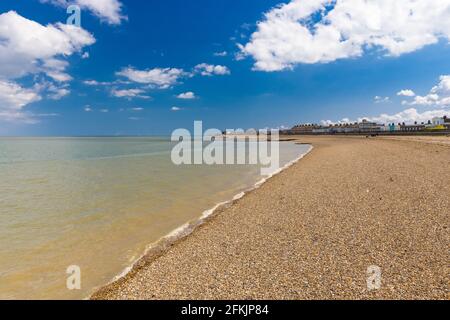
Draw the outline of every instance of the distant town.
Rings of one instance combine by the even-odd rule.
[[[299,124],[288,130],[284,130],[280,133],[290,135],[308,135],[341,134],[367,134],[372,135],[385,134],[401,134],[405,135],[412,134],[450,134],[450,118],[446,116],[431,119],[427,122],[408,124],[404,123],[398,123],[380,124],[366,120],[366,119],[361,122],[349,123],[341,123],[329,125],[309,124]]]

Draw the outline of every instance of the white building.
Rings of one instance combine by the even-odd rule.
[[[445,120],[446,119],[437,117],[432,119],[432,123],[434,126],[443,125],[445,124]]]

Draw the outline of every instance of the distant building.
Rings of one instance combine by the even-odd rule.
[[[436,117],[432,119],[432,125],[436,126],[443,125],[445,124],[445,120],[447,119],[443,118]]]
[[[399,125],[395,125],[397,124],[393,123],[386,126],[386,131],[393,132],[399,131],[401,130],[401,126]]]
[[[441,118],[437,117],[427,121],[427,123],[423,122],[419,124],[416,122],[413,124],[400,123],[381,124],[364,119],[360,122],[350,123],[344,123],[332,124],[327,126],[314,124],[301,124],[296,126],[289,130],[283,131],[284,134],[296,134],[300,135],[309,134],[369,134],[386,133],[390,132],[395,133],[401,133],[403,132],[408,133],[434,131],[450,131],[450,119],[446,116]]]
[[[446,116],[445,116],[441,118],[437,117],[432,119],[432,124],[434,129],[437,130],[439,129],[444,130],[450,130],[450,118],[449,118]]]
[[[443,118],[437,117],[433,118],[430,123],[426,126],[426,130],[429,131],[437,131],[450,130],[450,121],[447,116],[441,117]]]
[[[305,134],[309,134],[313,133],[313,129],[318,127],[318,126],[311,124],[305,124],[303,125],[298,125],[294,127],[290,130],[291,132],[291,134],[296,134],[300,135]]]
[[[415,132],[424,131],[426,127],[424,124],[417,124],[417,123],[410,125],[408,125],[404,123],[400,126],[400,130],[404,132]]]
[[[446,116],[443,117],[444,121],[444,126],[447,128],[445,129],[450,131],[450,118],[449,118]]]
[[[337,124],[332,127],[330,127],[330,130],[335,133],[354,133],[359,131],[359,128],[357,123],[351,124],[353,123],[340,123],[342,124]]]
[[[361,132],[370,133],[374,132],[378,132],[385,131],[385,125],[378,124],[373,122],[369,122],[368,120],[364,119],[363,119],[361,123],[358,124],[358,126]]]
[[[318,128],[314,128],[313,131],[314,134],[327,134],[332,133],[331,128],[329,127],[316,127]]]

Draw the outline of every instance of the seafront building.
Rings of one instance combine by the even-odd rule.
[[[328,125],[310,124],[299,124],[288,130],[282,131],[282,134],[296,135],[315,134],[319,135],[322,134],[379,134],[402,133],[407,134],[422,133],[450,133],[450,118],[445,116],[441,118],[437,117],[430,120],[426,123],[420,123],[416,122],[412,124],[400,123],[379,124],[375,122],[371,122],[365,119],[360,122],[350,123],[341,123]]]

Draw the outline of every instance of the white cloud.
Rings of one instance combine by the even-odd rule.
[[[25,18],[19,15],[14,10],[0,15],[0,77],[11,79],[19,78],[28,74],[46,73],[50,77],[58,81],[67,81],[72,78],[63,72],[69,64],[63,58],[78,52],[85,46],[91,45],[95,42],[95,38],[85,30],[72,25],[67,25],[59,23],[53,25],[51,24],[44,26],[34,21]]]
[[[415,105],[429,106],[441,104],[440,103],[439,95],[435,94],[429,94],[425,96],[415,96],[414,101],[410,103],[407,102],[406,104]]]
[[[385,103],[390,102],[390,98],[388,97],[375,96],[374,98],[374,102],[377,103]]]
[[[23,17],[14,11],[0,14],[0,79],[3,91],[9,88],[10,92],[15,92],[20,97],[27,97],[31,99],[25,99],[18,109],[14,109],[14,117],[11,106],[15,106],[3,96],[0,102],[2,111],[0,115],[0,119],[33,122],[33,115],[22,110],[27,104],[42,99],[41,94],[47,91],[47,97],[56,100],[68,95],[70,91],[65,84],[73,78],[65,72],[69,65],[66,60],[68,56],[81,51],[83,47],[91,45],[95,42],[95,38],[88,32],[76,26],[59,23],[44,26],[36,22]],[[35,81],[34,87],[27,89],[17,83],[18,79],[33,74]],[[51,79],[56,83],[54,83],[41,79],[43,75]]]
[[[86,107],[85,105],[84,111],[87,112],[92,112],[93,111],[91,107],[88,105]]]
[[[450,75],[444,75],[440,76],[438,85],[434,86],[431,90],[432,93],[445,94],[449,94],[450,92]]]
[[[182,109],[182,108],[174,106],[171,108],[171,111],[175,112],[183,110]]]
[[[117,25],[121,24],[121,21],[128,18],[122,14],[122,8],[123,4],[117,0],[57,0],[39,0],[43,3],[51,3],[51,4],[66,8],[71,4],[75,4],[79,6],[83,9],[90,10],[93,14],[109,24],[113,25]]]
[[[400,91],[397,93],[397,96],[414,97],[415,96],[415,92],[409,89],[405,89]]]
[[[31,122],[32,118],[27,114],[23,112],[23,108],[27,105],[34,102],[41,100],[41,96],[34,90],[24,88],[14,82],[0,80],[0,120],[11,121],[20,121]]]
[[[242,50],[244,50],[244,47],[240,44],[238,44],[238,46],[241,50],[241,51],[239,51],[234,54],[234,58],[236,61],[240,61],[244,60],[247,54],[244,52]]]
[[[433,106],[450,106],[450,75],[442,75],[439,79],[439,83],[430,90],[427,94],[423,96],[419,95],[415,95],[409,96],[415,98],[411,101],[405,101],[401,104],[408,105]]]
[[[84,52],[81,56],[82,59],[88,59],[90,56],[89,52]]]
[[[117,0],[78,0],[75,2],[83,8],[84,7],[88,9],[101,19],[112,25],[116,25],[120,24],[123,19],[126,19],[126,16],[122,15],[121,10],[122,12],[122,3]]]
[[[111,93],[114,97],[125,98],[135,98],[150,99],[150,96],[144,95],[142,94],[146,92],[145,91],[141,89],[113,89],[112,88]]]
[[[340,121],[334,122],[330,120],[322,120],[321,123],[323,125],[327,125],[343,123],[361,122],[364,118],[369,121],[378,123],[382,124],[395,123],[410,123],[419,122],[417,123],[425,122],[425,123],[429,120],[431,120],[436,117],[442,117],[446,115],[450,115],[450,109],[445,109],[429,110],[421,112],[414,108],[410,108],[394,114],[387,114],[385,113],[378,116],[371,116],[361,117],[354,121],[347,118],[343,119]]]
[[[186,93],[182,93],[177,96],[177,98],[182,99],[188,100],[193,99],[197,98],[196,97],[194,93],[195,92],[184,92]]]
[[[140,70],[130,67],[124,68],[115,74],[118,76],[124,77],[133,82],[146,85],[150,88],[167,89],[179,83],[180,78],[192,77],[198,74],[203,76],[222,75],[226,75],[230,74],[230,70],[226,66],[218,65],[212,65],[203,63],[195,66],[191,72],[187,72],[182,69],[174,68],[159,68]],[[91,85],[95,85],[96,83],[92,81]]]
[[[84,84],[90,86],[97,86],[101,84],[102,83],[97,82],[99,81],[93,80],[87,80],[83,81]]]
[[[67,82],[72,80],[72,78],[71,76],[67,74],[62,72],[52,71],[48,71],[47,74],[50,77],[54,80],[60,82]]]
[[[59,83],[55,84],[54,82],[43,80],[36,80],[32,90],[40,94],[46,94],[46,97],[53,100],[59,100],[64,97],[70,94],[71,92],[69,89],[69,85],[66,83]]]
[[[198,73],[204,76],[221,75],[226,75],[230,74],[230,70],[225,66],[219,65],[212,65],[204,63],[196,65],[193,72]]]
[[[157,68],[145,70],[138,70],[131,67],[122,69],[120,72],[115,73],[119,76],[123,76],[131,81],[143,84],[147,84],[151,87],[156,87],[162,89],[166,89],[176,84],[179,78],[185,75],[185,73],[182,69],[172,68]]]
[[[50,99],[55,100],[59,100],[64,97],[70,94],[71,91],[70,90],[66,88],[62,88],[52,87],[53,88],[49,88],[49,90],[50,94],[48,96]]]
[[[339,122],[335,122],[331,120],[321,120],[320,123],[322,126],[328,126],[333,125],[337,123],[341,123],[338,121]]]
[[[382,114],[378,116],[374,117],[366,117],[358,119],[360,122],[363,119],[368,119],[366,120],[382,123],[401,123],[403,122],[408,123],[412,123],[416,121],[420,123],[421,122],[426,122],[431,119],[435,117],[441,117],[450,113],[450,110],[441,109],[435,110],[431,110],[425,111],[421,113],[415,108],[410,108],[395,114],[390,115],[388,114]]]
[[[257,23],[257,31],[253,33],[250,40],[247,44],[239,46],[243,54],[254,57],[255,61],[254,70],[271,71],[277,71],[291,68],[298,63],[326,63],[342,59],[362,56],[366,50],[373,48],[378,49],[387,55],[396,56],[415,51],[429,45],[437,43],[440,38],[450,39],[450,0],[442,0],[404,0],[293,0],[286,4],[281,4],[266,13],[263,20]]]
[[[99,111],[102,113],[108,113],[109,111],[109,109],[100,109]]]
[[[223,57],[227,56],[228,52],[227,54],[227,51],[224,51],[220,52],[216,52],[215,51],[214,56],[219,57]]]
[[[86,80],[82,83],[88,86],[108,86],[121,83],[119,81],[113,82],[102,82],[95,80]]]
[[[44,67],[46,71],[45,72],[47,76],[58,82],[67,82],[72,80],[72,77],[68,74],[65,71],[69,64],[67,61],[55,58],[51,58],[44,61],[43,62],[43,67]]]
[[[348,118],[344,118],[338,121],[326,120],[322,120],[321,119],[320,124],[324,126],[328,126],[338,124],[347,124],[356,122],[357,121],[353,121]]]

